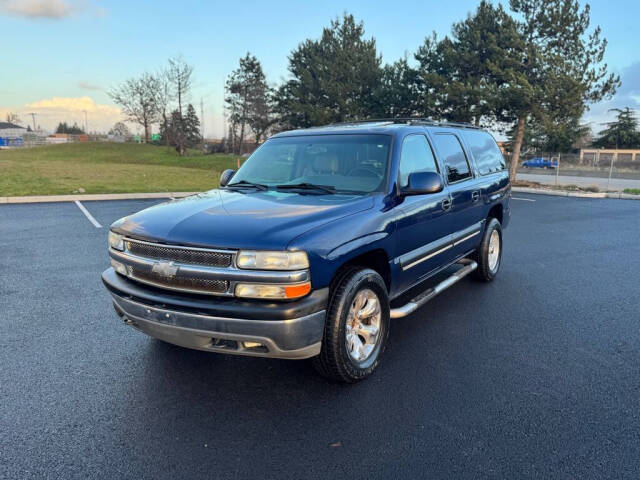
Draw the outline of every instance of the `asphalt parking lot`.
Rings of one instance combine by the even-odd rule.
[[[334,385],[315,375],[309,363],[219,355],[177,348],[148,338],[118,322],[99,275],[107,267],[106,228],[113,220],[159,201],[84,202],[84,206],[103,228],[96,228],[75,204],[0,205],[0,478],[37,478],[633,478],[640,476],[640,201],[517,195],[505,241],[502,271],[495,283],[484,285],[465,279],[411,316],[394,321],[382,365],[370,380],[351,386]]]

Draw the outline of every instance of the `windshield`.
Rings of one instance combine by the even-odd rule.
[[[281,187],[305,184],[329,187],[337,192],[363,194],[382,190],[385,186],[391,137],[386,135],[349,135],[323,135],[288,137],[270,139],[254,152],[231,179],[230,184],[241,182],[249,182],[270,187]]]

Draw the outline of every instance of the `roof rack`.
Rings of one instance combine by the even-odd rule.
[[[394,118],[380,118],[357,120],[333,123],[325,126],[334,125],[354,125],[366,123],[396,124],[401,123],[406,123],[412,125],[425,125],[447,127],[454,127],[463,128],[478,129],[482,128],[469,123],[449,122],[437,121],[432,119],[420,117],[396,117]]]

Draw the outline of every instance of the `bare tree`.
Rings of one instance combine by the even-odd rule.
[[[8,123],[19,124],[20,124],[21,121],[17,113],[12,112],[8,112],[6,115],[6,120]]]
[[[145,141],[148,143],[150,139],[149,134],[151,125],[157,121],[159,113],[158,111],[157,94],[161,87],[160,82],[156,76],[148,73],[144,73],[138,78],[132,78],[127,80],[119,86],[111,89],[108,94],[116,104],[120,105],[127,119],[140,125],[144,128]]]
[[[159,88],[156,94],[156,106],[160,117],[161,127],[161,131],[167,147],[170,146],[169,130],[171,121],[171,105],[176,97],[172,87],[172,83],[169,77],[169,69],[165,70],[161,70],[157,75],[159,84]]]
[[[192,86],[192,79],[193,67],[185,62],[183,58],[180,56],[169,60],[169,66],[167,72],[167,77],[173,90],[178,102],[178,110],[181,116],[182,114],[182,104],[184,97],[188,95]]]

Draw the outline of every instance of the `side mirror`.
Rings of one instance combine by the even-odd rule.
[[[430,194],[442,191],[444,187],[444,182],[442,177],[439,173],[433,172],[417,172],[409,174],[408,185],[400,191],[403,196],[415,195]]]
[[[231,169],[227,169],[222,172],[219,183],[221,187],[223,187],[227,185],[232,178],[236,172],[235,170]]]

